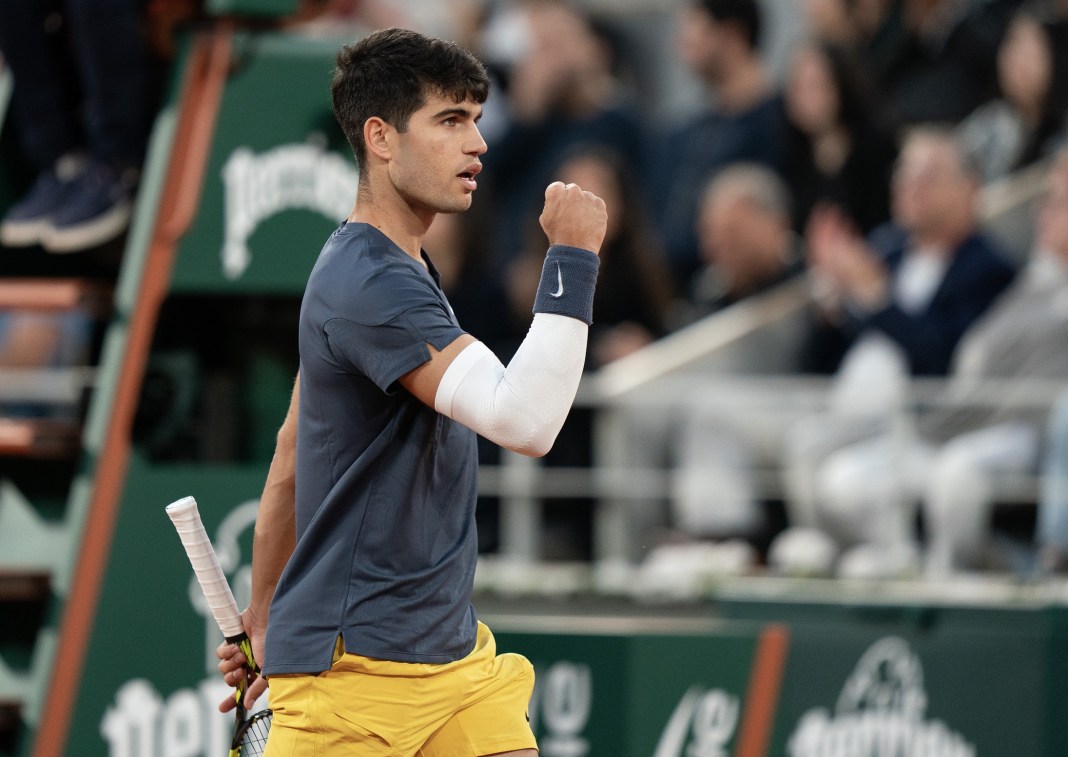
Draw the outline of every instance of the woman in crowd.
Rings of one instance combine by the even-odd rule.
[[[1068,22],[1046,23],[1031,11],[1024,10],[1015,15],[999,48],[997,59],[1000,96],[977,108],[959,125],[961,137],[973,158],[981,168],[984,180],[989,181],[1003,177],[1050,153],[1054,148],[1068,140]]]
[[[784,174],[795,200],[794,228],[803,231],[812,209],[819,204],[836,204],[863,234],[888,219],[890,178],[897,151],[895,140],[889,132],[881,128],[868,95],[872,90],[863,84],[856,61],[843,49],[823,42],[813,41],[801,45],[794,53],[784,93],[789,147]]]

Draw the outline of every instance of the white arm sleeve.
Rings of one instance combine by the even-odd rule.
[[[474,342],[462,350],[445,371],[435,395],[435,409],[501,446],[526,455],[541,456],[548,452],[561,428],[573,402],[583,370],[589,326],[573,317],[538,312],[520,347],[506,368],[483,342]]]

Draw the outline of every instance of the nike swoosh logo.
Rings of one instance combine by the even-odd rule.
[[[550,297],[559,298],[564,295],[564,286],[562,278],[562,273],[561,268],[559,263],[557,263],[558,273],[558,288],[556,292],[550,293]]]

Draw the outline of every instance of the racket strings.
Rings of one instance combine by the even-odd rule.
[[[264,710],[254,714],[247,722],[241,735],[238,752],[243,757],[256,757],[264,754],[271,724],[272,714],[270,710]]]

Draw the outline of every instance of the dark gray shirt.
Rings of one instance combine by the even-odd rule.
[[[429,359],[427,343],[440,350],[462,334],[430,263],[426,269],[372,226],[347,222],[328,239],[309,278],[300,315],[300,384],[296,487],[297,546],[281,578],[272,603],[266,649],[266,673],[317,673],[329,668],[336,637],[342,634],[347,652],[396,661],[445,663],[469,654],[475,642],[476,622],[470,599],[477,553],[475,522],[477,455],[475,433],[419,402],[396,381]]]

